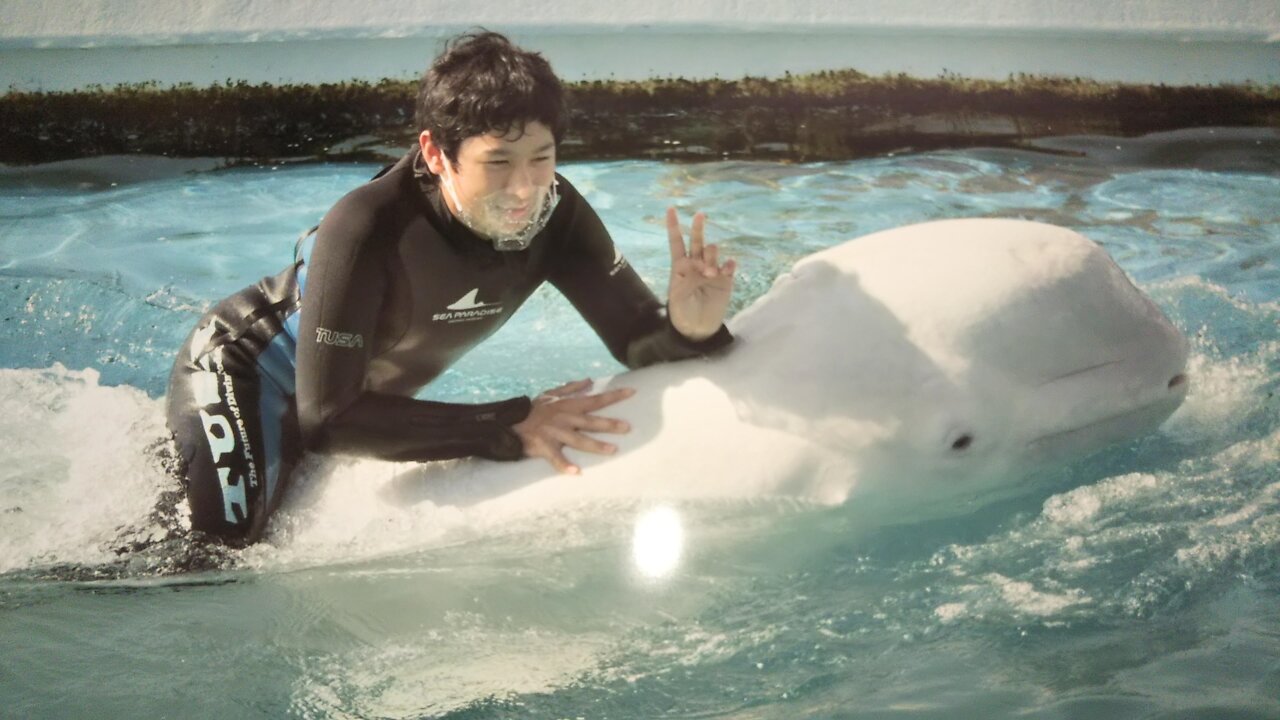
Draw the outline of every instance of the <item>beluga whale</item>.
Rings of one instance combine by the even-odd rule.
[[[1009,488],[1037,467],[1069,462],[1153,431],[1180,406],[1188,391],[1188,343],[1184,336],[1097,243],[1072,230],[1041,223],[1003,219],[961,219],[930,222],[874,233],[805,257],[777,278],[770,290],[728,322],[737,341],[720,356],[650,367],[596,380],[593,390],[633,387],[637,394],[601,413],[630,422],[631,433],[609,437],[619,448],[613,456],[575,455],[582,475],[558,475],[541,460],[501,463],[473,460],[402,467],[393,494],[401,504],[427,502],[489,519],[559,510],[573,504],[611,498],[646,500],[783,497],[828,505],[847,503],[943,505]]]

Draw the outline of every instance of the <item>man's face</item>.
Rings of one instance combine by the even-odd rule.
[[[542,208],[554,178],[555,168],[555,142],[551,131],[543,124],[535,121],[504,134],[492,133],[467,138],[459,145],[456,165],[441,170],[442,179],[453,183],[454,194],[444,193],[451,209],[458,216],[462,212],[497,235],[518,232],[526,226]]]

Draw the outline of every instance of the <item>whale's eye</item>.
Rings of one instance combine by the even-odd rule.
[[[957,437],[951,444],[951,449],[958,452],[968,449],[972,444],[973,440],[973,436],[967,432]]]

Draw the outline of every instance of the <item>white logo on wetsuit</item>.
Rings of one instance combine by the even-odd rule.
[[[223,495],[225,520],[235,525],[247,519],[248,507],[245,482],[249,487],[258,488],[257,465],[249,444],[248,429],[236,397],[232,377],[226,373],[222,358],[222,348],[215,348],[212,352],[200,357],[196,364],[202,369],[190,375],[192,397],[195,401]],[[241,442],[240,455],[244,462],[237,468],[232,455],[237,449],[237,436]],[[220,410],[225,407],[235,421],[234,426],[226,414],[207,412],[210,407]],[[233,470],[245,475],[238,477],[233,475]]]
[[[362,348],[364,344],[362,335],[355,333],[344,333],[331,330],[322,327],[318,327],[316,333],[316,341],[325,344],[339,347],[352,348]]]
[[[436,322],[446,322],[453,323],[475,321],[503,313],[503,307],[501,303],[483,303],[478,300],[479,287],[470,291],[458,300],[446,307],[449,312],[437,313],[431,319]]]

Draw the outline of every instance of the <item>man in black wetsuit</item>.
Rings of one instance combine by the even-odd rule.
[[[570,383],[531,400],[525,396],[479,406],[416,400],[414,395],[477,343],[498,329],[543,281],[551,281],[578,309],[619,361],[632,368],[716,352],[733,341],[723,322],[733,284],[734,263],[718,263],[717,248],[703,242],[703,216],[695,215],[687,248],[673,208],[666,215],[673,270],[665,309],[619,254],[595,212],[573,187],[555,172],[555,151],[566,130],[561,86],[546,61],[493,33],[480,33],[453,41],[423,77],[418,102],[419,147],[338,202],[315,230],[299,241],[294,264],[221,302],[201,319],[178,354],[167,394],[167,418],[183,460],[193,528],[236,545],[259,540],[303,450],[364,455],[399,461],[423,461],[471,456],[502,460],[543,457],[561,472],[580,472],[564,455],[564,447],[607,455],[617,448],[586,433],[627,433],[627,424],[594,413],[631,395],[629,388],[588,395],[589,382]]]

